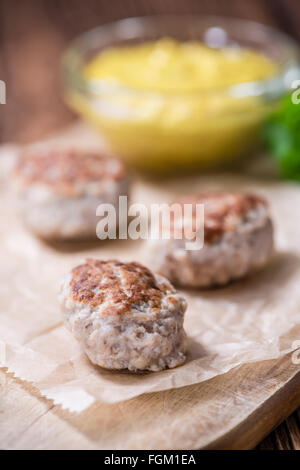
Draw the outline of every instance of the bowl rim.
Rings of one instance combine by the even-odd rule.
[[[87,97],[100,97],[109,92],[135,95],[140,96],[159,96],[165,99],[174,98],[192,98],[217,94],[228,94],[234,98],[243,98],[251,96],[259,96],[268,95],[270,99],[277,98],[290,88],[290,82],[299,78],[300,72],[300,48],[296,41],[285,33],[271,26],[258,22],[237,17],[186,13],[187,14],[157,14],[124,18],[102,24],[84,32],[71,41],[62,56],[63,81],[66,86]],[[108,34],[110,29],[129,30],[133,25],[143,27],[143,24],[155,21],[164,21],[178,18],[191,21],[199,20],[209,22],[223,23],[239,25],[245,28],[254,28],[264,32],[271,38],[275,38],[289,50],[288,58],[280,65],[276,74],[264,79],[214,87],[205,90],[179,91],[160,91],[133,87],[121,84],[116,84],[97,80],[97,87],[92,81],[85,78],[82,73],[82,68],[78,63],[78,59],[90,49],[95,37],[102,33]]]

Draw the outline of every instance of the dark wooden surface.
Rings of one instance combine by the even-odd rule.
[[[279,28],[300,41],[300,0],[0,0],[0,79],[5,81],[7,88],[7,104],[0,107],[0,141],[28,142],[47,135],[73,120],[75,116],[66,108],[60,97],[59,62],[61,53],[68,41],[80,33],[99,24],[124,17],[159,13],[201,13],[234,16],[259,21]],[[300,407],[294,414],[269,435],[258,447],[258,449],[300,449]]]

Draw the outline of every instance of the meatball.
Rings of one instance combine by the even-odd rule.
[[[173,214],[169,239],[152,240],[150,252],[153,268],[166,277],[175,285],[188,287],[201,288],[223,285],[233,280],[241,278],[252,272],[262,268],[269,260],[273,252],[273,226],[270,218],[266,201],[262,198],[252,194],[226,193],[212,192],[182,199],[178,202],[181,207],[185,204],[192,204],[191,217],[188,222],[193,227],[195,239],[198,230],[204,230],[204,243],[202,248],[195,250],[187,250],[184,230],[180,231],[183,235],[180,239],[176,239],[174,227],[185,227],[184,216]],[[204,221],[200,228],[195,229],[196,204],[204,204]]]
[[[166,279],[161,276],[154,274],[148,269],[136,262],[124,263],[115,260],[103,261],[92,259],[87,259],[85,264],[75,267],[63,281],[59,298],[61,305],[65,324],[82,346],[91,361],[95,364],[108,369],[128,369],[132,371],[146,370],[157,371],[167,368],[173,368],[185,362],[185,351],[186,335],[183,327],[184,315],[187,305],[185,300]]]
[[[124,167],[117,159],[91,151],[68,149],[51,149],[49,150],[36,150],[21,156],[16,168],[15,177],[19,208],[23,219],[28,228],[38,236],[43,238],[56,240],[63,239],[77,239],[91,237],[96,237],[96,227],[97,223],[96,210],[100,203],[110,203],[117,209],[119,196],[128,194],[128,178]]]

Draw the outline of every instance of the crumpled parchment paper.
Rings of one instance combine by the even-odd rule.
[[[0,223],[0,339],[2,346],[2,366],[23,380],[31,382],[46,397],[70,411],[80,412],[97,400],[108,402],[117,402],[145,393],[180,387],[204,381],[224,373],[241,364],[280,357],[295,349],[294,342],[300,339],[300,186],[280,182],[273,178],[260,179],[238,174],[221,174],[153,182],[137,178],[133,185],[132,201],[141,203],[164,202],[174,198],[177,194],[191,193],[208,188],[253,190],[263,194],[270,202],[272,215],[275,223],[277,252],[273,260],[265,270],[242,281],[214,290],[184,292],[189,304],[186,315],[185,326],[189,339],[187,362],[181,367],[156,373],[134,374],[127,372],[111,372],[92,365],[75,340],[62,324],[57,295],[61,277],[73,267],[91,256],[107,259],[111,257],[129,261],[136,260],[149,265],[146,242],[129,240],[68,244],[47,244],[37,239],[25,230],[15,208],[10,189],[10,172],[20,149],[15,146],[3,146],[0,155],[1,184],[0,189],[1,216]],[[81,124],[55,140],[60,142],[89,143],[98,139]],[[3,358],[3,344],[6,351]]]

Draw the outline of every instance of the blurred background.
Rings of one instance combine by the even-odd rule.
[[[277,28],[293,37],[296,41],[300,42],[300,2],[296,0],[169,0],[36,0],[0,0],[0,79],[6,83],[6,105],[1,106],[0,121],[0,141],[5,142],[30,142],[53,133],[74,120],[76,116],[64,103],[62,99],[60,77],[60,64],[61,54],[71,40],[82,32],[101,24],[126,17],[165,13],[199,13],[235,17],[257,21]],[[298,410],[260,445],[260,449],[289,449],[300,446],[300,411]]]
[[[300,41],[300,4],[298,0],[177,0],[59,0],[0,0],[0,78],[7,83],[7,104],[1,108],[0,137],[1,141],[10,141],[29,142],[47,135],[71,121],[75,117],[62,101],[59,68],[61,53],[72,38],[85,31],[100,24],[127,17],[163,13],[198,13],[231,16],[258,21],[275,27],[289,34],[297,40]]]

